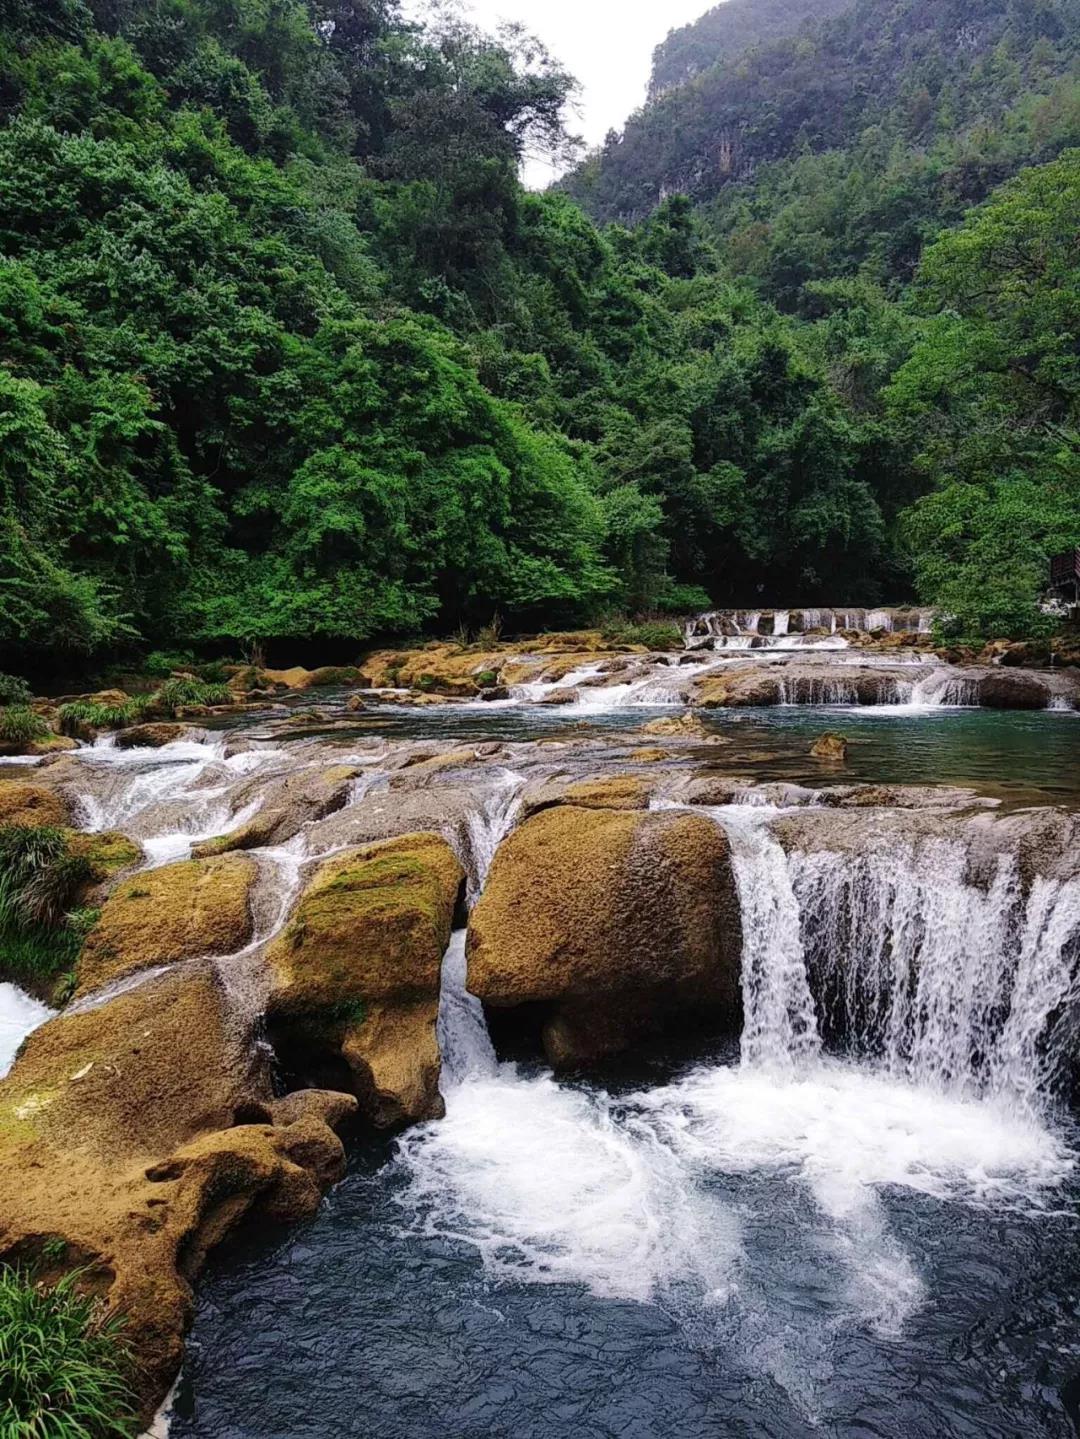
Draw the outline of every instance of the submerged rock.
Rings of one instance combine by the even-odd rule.
[[[485,890],[470,919],[468,946],[468,988],[488,1005],[506,1007],[542,1002],[551,1006],[542,1037],[549,1056],[556,1065],[587,1061],[618,1050],[677,1016],[696,1018],[712,1012],[733,1023],[737,1009],[741,928],[727,840],[717,825],[700,816],[677,811],[645,812],[582,808],[563,804],[527,819],[497,850]]]
[[[443,1111],[438,1091],[439,1057],[435,1034],[441,964],[464,881],[464,871],[447,842],[436,834],[411,834],[337,855],[323,863],[303,894],[291,922],[268,952],[274,980],[267,1013],[276,1044],[288,1063],[309,1073],[324,1070],[333,1060],[344,1061],[364,1114],[381,1127],[438,1115]]]
[[[689,710],[677,716],[661,717],[648,722],[642,726],[641,733],[650,735],[673,736],[707,737],[710,733],[702,720]]]
[[[108,898],[78,960],[78,994],[86,994],[130,974],[187,959],[234,953],[250,941],[253,930],[251,891],[256,875],[256,863],[246,856],[230,855],[208,859],[193,859],[139,873],[120,883]]]
[[[817,738],[810,749],[811,756],[822,761],[835,762],[842,762],[846,757],[848,742],[844,736],[833,732],[826,732]]]

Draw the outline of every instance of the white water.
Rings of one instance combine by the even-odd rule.
[[[44,1004],[30,996],[13,984],[5,982],[0,984],[0,1077],[6,1074],[10,1068],[20,1045],[29,1034],[51,1017],[54,1011]]]
[[[730,1347],[752,1357],[812,1419],[828,1379],[828,1350],[845,1327],[895,1336],[928,1296],[918,1261],[891,1232],[880,1191],[897,1189],[986,1210],[1048,1208],[1075,1161],[1065,1142],[1040,1114],[1050,1077],[1045,1032],[1049,1015],[1077,1008],[1075,951],[1080,934],[1080,886],[1037,881],[1025,899],[1012,864],[1003,860],[985,889],[968,883],[964,847],[943,841],[874,855],[787,855],[768,830],[776,810],[729,806],[712,812],[730,837],[744,926],[743,988],[746,1013],[740,1064],[702,1064],[670,1083],[617,1097],[495,1061],[479,1004],[466,993],[462,934],[447,955],[439,1027],[447,1117],[401,1140],[402,1200],[414,1228],[474,1245],[490,1278],[509,1283],[574,1283],[604,1297],[655,1303],[674,1315],[698,1344]],[[817,1019],[819,962],[854,987],[855,1045],[868,1051],[860,1061],[824,1057]],[[810,1253],[819,1290],[813,1305],[790,1307],[789,1254]],[[789,1238],[774,1260],[752,1243],[748,1230],[773,1224],[780,1208]]]
[[[444,965],[439,1027],[447,1117],[400,1140],[404,1206],[413,1228],[474,1246],[495,1282],[583,1285],[597,1296],[661,1305],[700,1346],[731,1348],[777,1381],[811,1420],[818,1415],[838,1334],[864,1326],[885,1338],[898,1334],[916,1309],[931,1302],[916,1259],[891,1232],[881,1191],[902,1190],[979,1209],[1047,1209],[1075,1162],[1065,1142],[1040,1114],[1053,1073],[1044,1034],[1050,1015],[1077,1011],[1076,950],[1080,935],[1080,886],[1037,881],[1025,899],[1012,863],[1003,860],[985,888],[967,884],[965,847],[941,840],[864,855],[787,855],[769,831],[775,809],[727,806],[712,812],[730,838],[744,926],[742,1063],[700,1065],[668,1084],[620,1096],[496,1062],[479,1003],[466,992],[465,933],[455,935]],[[821,964],[830,964],[850,991],[858,1059],[825,1059],[817,1023]],[[810,1254],[814,1301],[791,1308],[791,1262]],[[789,1236],[781,1253],[755,1242],[750,1230],[770,1230],[780,1209]]]
[[[853,609],[810,608],[794,612],[786,609],[767,611],[716,610],[692,617],[685,626],[687,648],[795,650],[845,649],[849,643],[839,632],[844,630],[930,633],[934,612],[926,609]]]

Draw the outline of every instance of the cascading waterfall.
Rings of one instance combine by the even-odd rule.
[[[606,1298],[653,1303],[673,1317],[698,1347],[724,1349],[781,1385],[800,1412],[814,1419],[829,1390],[829,1349],[844,1328],[895,1338],[926,1296],[917,1262],[892,1232],[878,1192],[886,1187],[978,1208],[1041,1208],[1074,1167],[1072,1154],[1024,1096],[1041,1098],[1050,1071],[1044,1036],[1065,1005],[1074,999],[1080,889],[1037,881],[1025,899],[1014,862],[1003,859],[981,887],[969,879],[966,846],[945,839],[898,847],[885,855],[787,854],[771,831],[777,809],[726,805],[708,811],[729,836],[742,917],[744,1022],[740,1065],[703,1063],[669,1083],[619,1096],[496,1061],[479,1003],[466,992],[465,932],[455,933],[444,963],[439,1022],[446,1118],[403,1135],[397,1161],[405,1182],[395,1192],[415,1231],[473,1248],[488,1279],[520,1284],[571,1283]],[[817,1012],[825,994],[854,1023],[856,1056],[843,1061],[825,1056]],[[753,1237],[779,1204],[786,1215],[782,1261]],[[740,1185],[769,1178],[769,1201],[760,1212],[739,1202]],[[800,1254],[812,1282],[803,1302],[792,1305],[791,1258]]]
[[[958,840],[931,838],[897,844],[885,852],[842,856],[831,853],[792,854],[789,861],[807,961],[826,1024],[855,1053],[876,1060],[891,1074],[959,1094],[994,1093],[1030,1106],[1043,1101],[1061,1075],[1075,1031],[1080,924],[1080,884],[1037,880],[1025,896],[1014,856],[1001,856],[987,885],[972,882],[968,848]]]

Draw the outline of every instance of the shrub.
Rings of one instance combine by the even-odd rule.
[[[7,705],[0,709],[0,743],[21,745],[48,738],[51,733],[49,725],[27,705]]]
[[[191,651],[165,651],[155,650],[148,654],[142,665],[143,672],[151,677],[166,679],[175,671],[188,669],[194,663],[194,657]]]
[[[483,688],[488,688],[497,684],[498,676],[496,672],[489,670],[485,670],[475,677],[477,685]]]
[[[130,1383],[132,1361],[121,1336],[121,1321],[105,1316],[101,1300],[78,1292],[80,1271],[71,1272],[52,1288],[35,1280],[32,1274],[6,1265],[0,1269],[0,1433],[13,1439],[119,1439],[136,1434],[135,1413]]]
[[[606,640],[618,643],[643,645],[652,650],[668,650],[682,648],[684,641],[681,629],[669,621],[653,620],[634,622],[623,620],[612,620],[603,625],[601,632]]]
[[[490,622],[479,629],[476,638],[477,643],[483,647],[490,647],[498,644],[502,633],[503,623],[500,615],[495,612]]]
[[[32,701],[33,695],[29,685],[21,677],[0,673],[0,705],[28,705]]]
[[[195,671],[199,678],[206,683],[217,685],[224,685],[230,677],[230,663],[225,660],[215,660],[196,666]]]

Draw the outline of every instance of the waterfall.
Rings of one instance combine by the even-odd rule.
[[[479,896],[496,850],[516,821],[522,791],[526,782],[525,776],[508,769],[501,769],[495,783],[483,795],[478,805],[469,812],[466,822],[466,841],[463,845],[454,832],[449,837],[467,873],[467,901],[470,908]]]
[[[763,807],[734,806],[713,810],[731,842],[733,868],[740,902],[743,936],[741,979],[744,1013],[741,1053],[743,1065],[788,1069],[816,1056],[820,1048],[800,929],[800,913],[791,882],[786,854],[767,828],[772,811]]]
[[[0,984],[0,1078],[8,1072],[23,1041],[31,1032],[51,1017],[54,1011],[13,984],[5,982]]]
[[[442,1064],[441,1085],[444,1096],[471,1078],[489,1077],[497,1073],[497,1060],[489,1037],[481,1002],[466,990],[466,929],[454,931],[442,962],[437,1037]]]
[[[777,811],[726,807],[712,811],[731,841],[744,933],[742,980],[744,1004],[743,1063],[797,1072],[820,1053],[819,1031],[852,1055],[897,1078],[962,1097],[995,1094],[1030,1109],[1051,1093],[1067,1071],[1080,1021],[1080,880],[1055,882],[1037,878],[1025,894],[1015,857],[1001,856],[984,885],[973,878],[971,853],[962,839],[933,837],[899,841],[867,853],[785,852],[768,828]]]

